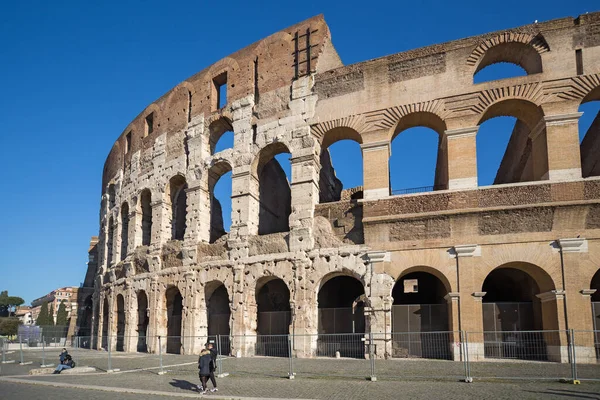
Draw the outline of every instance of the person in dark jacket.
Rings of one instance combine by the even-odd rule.
[[[205,348],[201,352],[199,356],[198,362],[199,376],[201,383],[202,387],[199,386],[200,392],[201,394],[205,394],[207,391],[207,382],[209,377],[211,373],[210,369],[211,359],[211,354],[209,350]]]
[[[63,364],[68,353],[65,347],[64,349],[63,347],[62,351],[59,356],[60,363],[58,364]]]
[[[61,371],[67,369],[71,369],[75,367],[75,363],[70,355],[67,353],[64,357],[64,359],[57,367],[53,373],[56,374],[60,374]]]
[[[214,392],[218,391],[217,386],[215,375],[215,372],[217,364],[217,355],[218,357],[217,351],[214,347],[213,343],[207,343],[206,346],[209,351],[210,351],[211,355],[210,371],[210,375],[209,377],[213,386],[213,388],[209,391]]]

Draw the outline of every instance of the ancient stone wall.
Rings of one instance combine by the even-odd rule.
[[[262,312],[287,312],[288,333],[316,335],[324,329],[319,322],[321,297],[331,306],[344,290],[339,276],[358,282],[355,303],[364,306],[364,332],[390,334],[394,287],[410,274],[428,274],[438,279],[436,299],[447,301],[449,330],[483,330],[482,303],[488,275],[499,268],[519,269],[534,279],[543,311],[542,326],[547,329],[592,328],[592,315],[576,311],[589,308],[592,277],[600,269],[600,179],[581,175],[600,155],[587,149],[596,145],[595,136],[584,140],[580,151],[577,128],[579,104],[600,99],[600,43],[595,38],[600,25],[599,12],[482,35],[406,52],[343,67],[322,16],[314,17],[266,38],[210,66],[171,90],[136,117],[114,144],[104,166],[97,270],[95,277],[93,334],[97,348],[117,342],[104,340],[117,334],[117,315],[125,315],[125,351],[136,351],[135,337],[142,331],[148,338],[148,351],[158,351],[158,337],[177,330],[183,337],[177,351],[194,354],[204,343],[201,337],[227,326],[234,336],[231,352],[252,355],[256,347],[235,337],[269,333],[259,319]],[[434,192],[392,195],[389,183],[390,140],[412,126],[427,126],[440,135]],[[479,124],[501,114],[518,118],[494,186],[477,186],[476,139]],[[364,187],[344,191],[331,163],[328,146],[346,138],[361,145]],[[521,65],[529,75],[475,84],[472,76],[490,64],[504,61]],[[232,171],[231,228],[225,232],[221,210],[226,208],[214,198],[215,183],[228,171]],[[233,148],[215,152],[217,140],[229,129],[235,134]],[[300,356],[314,356],[316,341],[295,344],[294,353]],[[282,153],[290,154],[291,174],[288,178],[274,157]],[[389,340],[378,344],[377,357],[393,355]],[[227,99],[219,99],[219,86],[227,85]],[[144,323],[140,306],[147,303],[148,320]],[[227,315],[227,322],[217,322],[216,315]]]

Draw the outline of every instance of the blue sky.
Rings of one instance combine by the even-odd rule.
[[[508,0],[501,3],[476,1],[448,3],[444,1],[392,2],[366,6],[358,1],[330,2],[211,2],[103,1],[36,1],[3,2],[0,6],[0,180],[3,186],[0,201],[0,289],[25,298],[27,302],[61,286],[78,285],[85,276],[89,236],[97,235],[103,163],[114,141],[130,121],[149,104],[180,82],[214,62],[261,38],[316,14],[323,13],[331,29],[334,43],[344,63],[349,64],[427,45],[544,20],[577,15],[600,8],[597,1],[547,1],[542,4]],[[393,189],[432,185],[437,134],[416,128],[398,137],[392,147]],[[478,150],[492,166],[480,174],[490,184],[502,154],[497,151],[510,136],[510,120],[488,121]],[[340,142],[332,147],[333,162],[345,187],[363,184],[359,163],[347,164],[347,159],[361,156],[357,145]],[[411,151],[422,143],[435,149],[433,153]],[[227,191],[226,184],[219,182],[220,195]]]

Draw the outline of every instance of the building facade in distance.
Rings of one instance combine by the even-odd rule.
[[[466,38],[345,66],[334,49],[329,29],[321,15],[278,32],[223,59],[176,86],[137,116],[117,139],[104,165],[96,271],[94,279],[92,333],[98,346],[127,351],[157,351],[160,335],[165,352],[196,353],[210,335],[232,336],[227,345],[234,354],[250,355],[264,352],[260,337],[276,334],[310,335],[314,340],[295,340],[291,351],[304,358],[328,352],[327,333],[374,333],[377,357],[428,356],[402,342],[405,332],[446,332],[444,357],[456,357],[456,331],[472,331],[472,357],[494,356],[489,343],[504,341],[502,334],[489,339],[484,333],[574,329],[588,332],[581,356],[595,360],[593,330],[599,318],[592,305],[600,300],[600,116],[579,143],[580,105],[600,99],[600,12]],[[411,174],[390,169],[390,143],[407,129],[419,126],[430,128],[439,134],[433,187],[393,192],[390,186],[390,173]],[[511,116],[517,119],[493,185],[478,186],[476,142],[480,125],[497,116]],[[331,163],[328,147],[341,140],[355,141],[362,151],[363,188],[344,191]],[[519,65],[527,75],[478,83],[473,78],[484,68],[502,62]],[[217,181],[231,171],[231,229],[225,230],[221,205],[213,194]],[[567,336],[543,336],[545,359],[565,361]],[[284,152],[290,156],[291,176],[289,180],[275,156]],[[221,150],[216,142],[230,131],[234,138],[233,148]]]

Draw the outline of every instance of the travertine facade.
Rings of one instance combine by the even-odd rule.
[[[492,300],[532,303],[536,330],[593,329],[591,305],[600,265],[600,124],[597,117],[580,147],[578,136],[578,107],[584,102],[600,99],[600,12],[454,41],[343,67],[331,41],[329,30],[322,17],[315,17],[275,34],[220,61],[182,83],[144,110],[124,131],[115,144],[104,167],[93,325],[98,347],[109,345],[107,337],[126,337],[109,343],[126,351],[135,351],[140,335],[148,337],[147,350],[157,351],[157,336],[186,336],[169,351],[197,352],[210,330],[211,297],[220,289],[230,307],[217,313],[230,316],[227,328],[232,336],[287,332],[260,331],[257,312],[289,312],[289,333],[321,334],[318,308],[356,307],[357,302],[364,304],[364,331],[379,334],[378,357],[392,357],[392,304],[403,304],[411,290],[398,290],[407,277],[417,279],[422,304],[446,303],[444,330],[483,332],[487,287]],[[434,192],[394,196],[390,193],[388,160],[392,138],[414,125],[433,128],[440,137]],[[478,126],[490,118],[507,115],[519,118],[493,186],[477,187],[476,144]],[[365,187],[343,192],[330,164],[326,147],[341,139],[352,139],[361,145]],[[213,189],[218,178],[232,170],[232,228],[226,234]],[[488,65],[503,61],[521,65],[529,75],[475,84],[472,76]],[[228,129],[234,132],[234,148],[214,153],[217,140]],[[282,152],[291,154],[291,184],[273,157]],[[296,342],[295,355],[314,356],[315,343]],[[232,351],[249,354],[248,342],[232,338]],[[558,345],[548,349],[550,359],[565,358]],[[507,299],[515,288],[509,285],[526,285],[513,300]],[[227,85],[226,99],[218,99],[222,85]],[[425,299],[434,287],[437,295]]]

